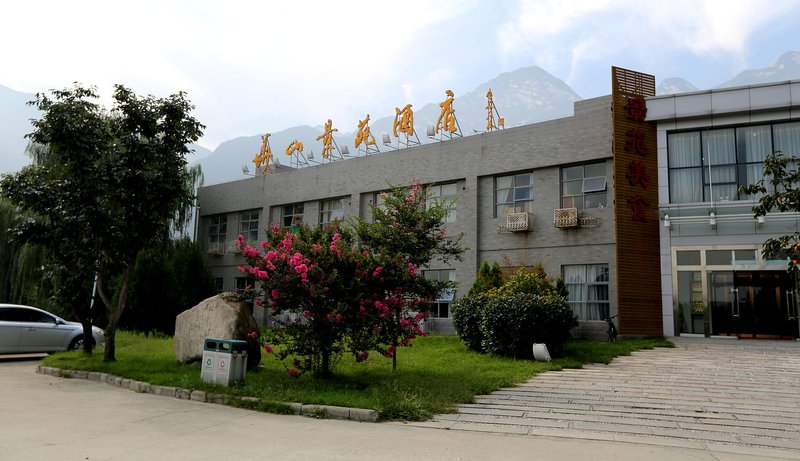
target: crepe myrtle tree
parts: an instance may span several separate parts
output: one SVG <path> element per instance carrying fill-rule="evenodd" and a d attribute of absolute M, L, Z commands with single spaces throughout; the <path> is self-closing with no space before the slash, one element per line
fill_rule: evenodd
<path fill-rule="evenodd" d="M 380 194 L 380 201 L 371 206 L 373 220 L 355 219 L 353 225 L 361 245 L 378 255 L 385 263 L 385 267 L 397 267 L 392 271 L 391 288 L 403 303 L 392 308 L 392 321 L 386 325 L 384 333 L 393 349 L 402 344 L 403 321 L 409 308 L 419 309 L 421 300 L 427 318 L 429 301 L 444 289 L 454 287 L 455 283 L 434 281 L 416 276 L 419 269 L 428 265 L 435 259 L 444 264 L 452 260 L 462 260 L 463 249 L 461 243 L 463 235 L 449 236 L 446 226 L 446 218 L 455 201 L 442 201 L 430 196 L 427 189 L 416 180 L 410 187 L 390 186 L 389 190 Z M 413 281 L 406 279 L 404 269 L 415 275 Z M 393 369 L 396 369 L 396 356 L 393 356 Z"/>
<path fill-rule="evenodd" d="M 415 337 L 422 334 L 419 324 L 426 316 L 424 312 L 405 310 L 397 317 L 400 308 L 424 304 L 424 299 L 407 300 L 401 296 L 402 290 L 413 289 L 416 280 L 420 280 L 415 269 L 390 262 L 370 251 L 356 246 L 350 231 L 335 224 L 326 228 L 302 226 L 293 231 L 273 226 L 259 248 L 248 245 L 240 234 L 236 244 L 246 263 L 238 269 L 256 280 L 256 304 L 266 303 L 275 312 L 288 311 L 296 314 L 296 320 L 284 322 L 282 329 L 265 342 L 264 348 L 268 353 L 273 352 L 282 360 L 291 363 L 286 369 L 292 377 L 309 370 L 322 379 L 331 377 L 336 362 L 343 352 L 351 352 L 359 362 L 366 360 L 371 349 L 393 358 L 397 345 L 408 346 Z"/>
<path fill-rule="evenodd" d="M 800 212 L 800 170 L 797 157 L 787 155 L 780 151 L 769 155 L 763 160 L 763 177 L 756 182 L 739 188 L 740 192 L 750 195 L 759 196 L 758 204 L 752 208 L 754 218 L 764 216 L 769 212 L 776 210 L 782 212 Z M 800 231 L 796 231 L 774 238 L 769 238 L 763 245 L 762 252 L 765 257 L 772 257 L 779 256 L 785 253 L 789 259 L 787 271 L 797 271 L 800 267 Z"/>
<path fill-rule="evenodd" d="M 35 216 L 16 228 L 16 236 L 46 245 L 52 261 L 48 264 L 58 279 L 62 299 L 71 303 L 84 326 L 85 337 L 90 338 L 91 314 L 88 310 L 91 282 L 96 273 L 98 294 L 106 308 L 107 320 L 104 360 L 115 361 L 115 332 L 124 309 L 137 255 L 142 250 L 169 238 L 169 228 L 176 211 L 191 204 L 192 191 L 184 186 L 188 183 L 185 157 L 191 150 L 186 146 L 200 137 L 204 127 L 189 114 L 193 108 L 182 92 L 164 98 L 140 97 L 120 84 L 114 87 L 112 109 L 108 111 L 94 102 L 98 97 L 95 89 L 76 84 L 71 88 L 51 91 L 50 95 L 39 93 L 31 104 L 41 111 L 42 117 L 33 121 L 34 132 L 27 136 L 35 145 L 42 146 L 44 160 L 2 180 L 2 192 L 14 203 Z M 108 291 L 111 280 L 118 290 L 114 296 Z"/>

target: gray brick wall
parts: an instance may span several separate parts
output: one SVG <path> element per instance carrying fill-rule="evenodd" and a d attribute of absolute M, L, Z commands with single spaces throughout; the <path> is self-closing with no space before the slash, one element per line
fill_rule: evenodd
<path fill-rule="evenodd" d="M 219 214 L 228 215 L 228 241 L 235 240 L 238 230 L 238 211 L 260 209 L 263 222 L 260 238 L 269 222 L 279 223 L 282 205 L 304 202 L 304 223 L 315 224 L 319 219 L 319 200 L 349 196 L 345 211 L 347 216 L 359 215 L 368 220 L 375 193 L 393 185 L 407 185 L 416 180 L 424 184 L 456 182 L 461 196 L 456 205 L 457 221 L 447 225 L 451 234 L 464 233 L 463 245 L 467 250 L 462 261 L 446 265 L 433 261 L 431 268 L 455 268 L 458 282 L 457 298 L 469 289 L 479 266 L 482 261 L 530 265 L 542 262 L 550 275 L 560 275 L 563 264 L 609 263 L 612 283 L 610 289 L 612 311 L 616 305 L 616 269 L 613 210 L 613 161 L 611 155 L 611 97 L 607 96 L 575 103 L 574 116 L 400 150 L 389 150 L 378 154 L 294 170 L 287 170 L 203 188 L 198 192 L 201 218 L 198 235 L 199 241 L 207 241 L 208 217 Z M 600 218 L 600 227 L 565 230 L 554 228 L 552 222 L 553 210 L 560 207 L 560 166 L 606 160 L 608 208 L 586 210 L 585 215 Z M 534 185 L 533 228 L 531 232 L 504 234 L 497 233 L 498 220 L 494 216 L 494 176 L 533 170 Z M 227 251 L 223 256 L 207 256 L 215 276 L 224 278 L 223 290 L 232 289 L 240 260 Z M 452 331 L 447 319 L 434 322 L 438 330 Z"/>

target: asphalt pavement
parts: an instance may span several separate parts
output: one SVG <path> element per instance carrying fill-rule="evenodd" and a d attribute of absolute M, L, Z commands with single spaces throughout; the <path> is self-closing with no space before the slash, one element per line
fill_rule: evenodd
<path fill-rule="evenodd" d="M 600 440 L 488 430 L 452 430 L 399 423 L 365 423 L 268 414 L 214 404 L 139 393 L 88 380 L 60 378 L 36 373 L 38 359 L 19 360 L 0 357 L 0 413 L 3 423 L 0 433 L 0 460 L 218 460 L 241 459 L 290 460 L 568 460 L 734 460 L 767 459 L 787 459 L 783 451 L 759 454 L 731 451 L 718 446 L 686 447 L 661 445 L 631 441 Z"/>

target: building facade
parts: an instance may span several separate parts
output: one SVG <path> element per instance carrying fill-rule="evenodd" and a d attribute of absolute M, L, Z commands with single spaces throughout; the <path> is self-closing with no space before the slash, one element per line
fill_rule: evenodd
<path fill-rule="evenodd" d="M 786 269 L 788 260 L 784 254 L 765 259 L 760 250 L 767 239 L 798 231 L 799 215 L 793 212 L 772 212 L 759 219 L 753 217 L 752 208 L 759 198 L 741 193 L 738 188 L 763 178 L 763 160 L 768 154 L 779 151 L 800 158 L 800 81 L 704 91 L 648 98 L 646 119 L 657 126 L 661 278 L 663 335 L 711 335 L 774 338 L 798 338 L 798 318 L 797 280 Z"/>
<path fill-rule="evenodd" d="M 614 160 L 612 150 L 612 100 L 610 96 L 575 102 L 574 116 L 366 156 L 295 169 L 284 170 L 199 189 L 200 215 L 198 239 L 204 243 L 219 290 L 229 291 L 243 288 L 247 282 L 236 268 L 242 261 L 233 252 L 234 242 L 240 233 L 249 241 L 260 241 L 270 223 L 286 227 L 302 224 L 319 225 L 357 215 L 367 220 L 380 193 L 391 185 L 408 185 L 417 180 L 428 187 L 433 196 L 457 200 L 446 222 L 449 235 L 463 234 L 464 259 L 445 266 L 435 262 L 423 272 L 425 276 L 460 283 L 453 299 L 457 299 L 469 289 L 482 262 L 497 262 L 505 268 L 529 267 L 541 262 L 549 275 L 565 277 L 570 293 L 570 301 L 585 330 L 605 331 L 605 317 L 617 314 L 617 249 L 614 201 Z M 436 330 L 453 333 L 448 296 L 443 296 L 434 307 L 429 325 Z"/>

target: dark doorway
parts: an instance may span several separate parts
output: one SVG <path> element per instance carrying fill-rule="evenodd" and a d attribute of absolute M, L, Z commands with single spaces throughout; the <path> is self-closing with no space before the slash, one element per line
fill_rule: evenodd
<path fill-rule="evenodd" d="M 724 271 L 709 273 L 710 333 L 714 335 L 734 335 L 744 338 L 793 339 L 798 337 L 798 303 L 800 303 L 794 274 L 783 271 Z"/>

